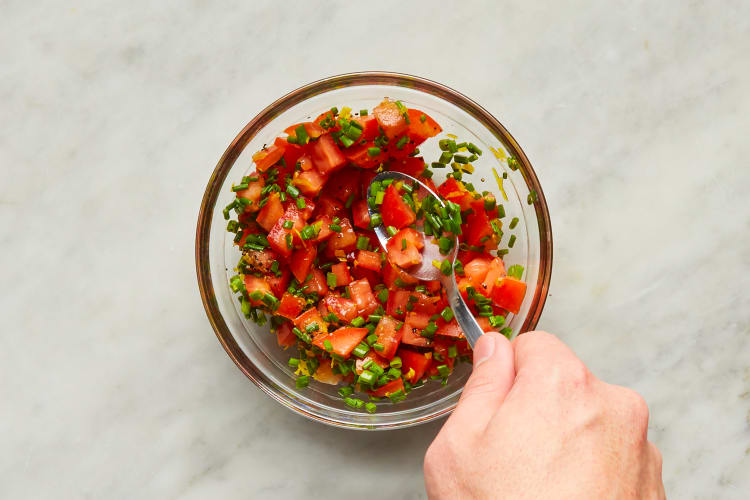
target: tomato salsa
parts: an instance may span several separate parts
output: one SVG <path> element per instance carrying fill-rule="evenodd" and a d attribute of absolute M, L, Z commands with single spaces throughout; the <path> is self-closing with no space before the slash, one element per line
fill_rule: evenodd
<path fill-rule="evenodd" d="M 432 238 L 445 256 L 453 251 L 457 236 L 459 246 L 455 266 L 448 260 L 432 262 L 446 275 L 455 274 L 459 289 L 485 331 L 496 330 L 509 336 L 512 330 L 504 325 L 508 313 L 518 313 L 526 291 L 522 266 L 505 267 L 502 257 L 509 251 L 502 247 L 504 208 L 489 191 L 478 192 L 466 178 L 483 152 L 472 143 L 456 142 L 454 135 L 439 140 L 441 155 L 428 165 L 420 154 L 419 145 L 443 132 L 441 126 L 426 113 L 387 98 L 371 110 L 330 109 L 309 122 L 291 125 L 272 143 L 252 155 L 255 170 L 232 187 L 235 197 L 222 213 L 242 255 L 229 282 L 245 316 L 261 325 L 268 323 L 280 347 L 298 349 L 288 361 L 299 389 L 307 387 L 312 379 L 338 386 L 345 405 L 373 413 L 378 408 L 374 402 L 386 398 L 395 403 L 404 399 L 410 391 L 433 379 L 444 384 L 458 362 L 471 362 L 471 350 L 451 310 L 439 281 L 420 281 L 403 270 L 421 262 L 424 238 Z M 432 198 L 418 198 L 415 185 L 399 181 L 382 181 L 369 193 L 368 187 L 377 172 L 394 169 L 420 179 L 442 198 L 444 206 Z M 380 247 L 373 228 L 383 224 L 391 237 L 385 250 Z M 452 168 L 445 180 L 436 185 L 432 179 L 436 169 Z M 513 229 L 519 220 L 514 218 L 506 228 Z M 506 246 L 512 247 L 516 236 L 511 236 Z M 372 218 L 367 207 L 375 209 Z"/>

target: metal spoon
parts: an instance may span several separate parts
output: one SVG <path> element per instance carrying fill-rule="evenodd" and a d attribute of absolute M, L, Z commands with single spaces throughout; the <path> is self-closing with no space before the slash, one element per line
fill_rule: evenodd
<path fill-rule="evenodd" d="M 421 264 L 408 270 L 404 269 L 406 273 L 418 279 L 434 281 L 439 280 L 445 289 L 449 304 L 458 323 L 472 348 L 483 332 L 480 326 L 459 292 L 453 271 L 448 277 L 433 265 L 433 260 L 440 262 L 447 259 L 454 265 L 458 249 L 458 242 L 456 237 L 451 252 L 447 255 L 442 255 L 431 237 L 424 237 L 424 245 Z M 389 179 L 405 181 L 419 186 L 419 197 L 433 196 L 441 206 L 446 206 L 442 199 L 428 187 L 417 179 L 404 173 L 393 171 L 385 171 L 375 176 L 368 187 L 368 195 L 375 196 L 372 191 L 373 183 Z M 386 231 L 385 225 L 381 224 L 373 228 L 384 251 L 390 237 Z M 379 211 L 371 209 L 368 203 L 368 210 L 371 218 Z"/>

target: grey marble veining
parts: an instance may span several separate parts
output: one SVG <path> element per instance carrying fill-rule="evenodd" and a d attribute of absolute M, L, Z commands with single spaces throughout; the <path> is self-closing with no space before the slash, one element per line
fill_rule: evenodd
<path fill-rule="evenodd" d="M 270 101 L 308 81 L 347 71 L 382 69 L 417 74 L 445 83 L 479 101 L 509 128 L 535 165 L 550 205 L 555 243 L 553 284 L 540 327 L 557 333 L 605 380 L 633 387 L 644 395 L 652 411 L 650 435 L 663 452 L 665 482 L 669 498 L 747 498 L 750 493 L 750 145 L 750 5 L 746 2 L 556 2 L 546 6 L 503 2 L 328 2 L 283 6 L 275 2 L 236 2 L 218 7 L 206 2 L 3 2 L 0 35 L 0 281 L 6 289 L 0 300 L 0 498 L 341 498 L 372 484 L 384 498 L 424 498 L 420 461 L 440 423 L 389 433 L 366 434 L 332 429 L 301 419 L 266 397 L 244 378 L 221 349 L 204 315 L 196 285 L 193 258 L 194 228 L 200 199 L 212 167 L 240 128 Z"/>

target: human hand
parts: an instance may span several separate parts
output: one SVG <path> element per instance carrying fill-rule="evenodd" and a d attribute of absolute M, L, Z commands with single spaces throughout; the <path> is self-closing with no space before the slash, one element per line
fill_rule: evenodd
<path fill-rule="evenodd" d="M 630 389 L 607 384 L 595 378 L 569 348 L 554 336 L 544 332 L 529 332 L 516 338 L 512 344 L 503 335 L 492 333 L 483 335 L 474 348 L 474 370 L 465 387 L 457 407 L 427 451 L 424 463 L 424 474 L 427 493 L 430 499 L 486 498 L 531 499 L 600 499 L 665 498 L 661 475 L 662 462 L 660 452 L 647 438 L 648 409 L 642 397 Z"/>

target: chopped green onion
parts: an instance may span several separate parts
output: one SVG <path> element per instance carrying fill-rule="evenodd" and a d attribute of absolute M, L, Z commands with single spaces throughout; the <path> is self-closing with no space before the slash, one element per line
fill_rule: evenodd
<path fill-rule="evenodd" d="M 351 323 L 354 326 L 359 328 L 360 327 L 361 327 L 365 324 L 365 320 L 360 316 L 358 316 L 352 320 Z"/>
<path fill-rule="evenodd" d="M 235 185 L 230 189 L 234 192 L 236 192 L 248 189 L 248 185 L 247 183 L 243 183 L 241 184 Z"/>
<path fill-rule="evenodd" d="M 519 221 L 519 219 L 518 217 L 514 217 L 511 221 L 509 225 L 509 227 L 511 230 L 515 228 L 517 225 Z"/>
<path fill-rule="evenodd" d="M 367 109 L 363 109 L 359 111 L 360 116 L 368 116 L 368 111 Z"/>
<path fill-rule="evenodd" d="M 369 156 L 373 157 L 378 155 L 381 153 L 381 149 L 378 147 L 369 147 L 367 151 Z"/>
<path fill-rule="evenodd" d="M 369 352 L 370 348 L 367 344 L 361 343 L 360 343 L 352 350 L 352 354 L 360 358 L 364 358 L 367 354 Z"/>
<path fill-rule="evenodd" d="M 508 327 L 506 327 L 502 329 L 501 328 L 500 333 L 504 335 L 509 339 L 512 334 L 512 328 Z"/>
<path fill-rule="evenodd" d="M 353 408 L 358 409 L 364 406 L 364 401 L 361 400 L 361 399 L 349 397 L 345 397 L 344 400 L 345 404 Z"/>
<path fill-rule="evenodd" d="M 289 233 L 287 233 L 285 237 L 286 248 L 291 249 L 293 248 L 292 238 L 292 235 Z"/>
<path fill-rule="evenodd" d="M 350 396 L 354 391 L 352 387 L 350 386 L 343 386 L 339 388 L 338 393 L 342 398 L 344 398 Z"/>
<path fill-rule="evenodd" d="M 371 216 L 370 222 L 370 226 L 371 228 L 376 227 L 382 224 L 382 217 L 380 214 L 376 213 Z"/>
<path fill-rule="evenodd" d="M 300 360 L 297 358 L 296 358 L 293 357 L 288 360 L 288 366 L 293 369 L 296 369 L 299 365 Z"/>
<path fill-rule="evenodd" d="M 291 196 L 296 199 L 299 196 L 300 192 L 296 187 L 290 184 L 288 186 L 287 184 L 286 192 Z"/>
<path fill-rule="evenodd" d="M 402 366 L 402 361 L 400 357 L 396 356 L 390 361 L 390 367 L 395 368 L 399 368 L 399 370 Z"/>
<path fill-rule="evenodd" d="M 377 314 L 370 314 L 368 317 L 368 322 L 375 322 L 375 323 L 379 322 L 382 318 L 384 316 Z"/>
<path fill-rule="evenodd" d="M 463 164 L 469 163 L 469 158 L 463 155 L 454 155 L 453 158 L 456 163 Z"/>
<path fill-rule="evenodd" d="M 380 352 L 384 351 L 385 347 L 381 344 L 376 342 L 372 346 L 376 351 Z"/>
<path fill-rule="evenodd" d="M 368 345 L 372 346 L 373 344 L 377 342 L 378 338 L 378 337 L 376 334 L 372 333 L 366 337 L 366 341 Z"/>
<path fill-rule="evenodd" d="M 516 235 L 511 235 L 511 236 L 508 242 L 508 246 L 509 248 L 513 248 L 514 245 L 516 240 Z"/>
<path fill-rule="evenodd" d="M 377 294 L 378 299 L 381 303 L 385 303 L 388 299 L 389 293 L 387 289 L 383 289 Z"/>
<path fill-rule="evenodd" d="M 398 230 L 393 226 L 387 226 L 386 231 L 391 237 L 396 236 L 394 235 L 398 233 Z"/>
<path fill-rule="evenodd" d="M 325 350 L 330 353 L 331 352 L 333 351 L 333 346 L 329 339 L 328 341 L 327 339 L 323 342 Z"/>
<path fill-rule="evenodd" d="M 296 380 L 295 382 L 296 388 L 300 389 L 305 388 L 309 385 L 310 380 L 310 376 L 306 375 L 300 375 Z"/>
<path fill-rule="evenodd" d="M 446 364 L 442 364 L 437 366 L 437 370 L 441 377 L 446 377 L 450 374 L 448 366 Z"/>
<path fill-rule="evenodd" d="M 452 269 L 452 265 L 450 261 L 446 259 L 441 262 L 440 266 L 440 270 L 443 275 L 449 276 L 451 273 Z"/>
<path fill-rule="evenodd" d="M 359 236 L 357 239 L 356 244 L 356 248 L 360 250 L 368 250 L 369 246 L 369 238 L 365 236 Z"/>
<path fill-rule="evenodd" d="M 385 191 L 379 191 L 375 196 L 375 203 L 376 205 L 380 205 L 383 203 Z"/>
<path fill-rule="evenodd" d="M 402 136 L 396 144 L 396 148 L 400 150 L 403 149 L 404 145 L 408 142 L 408 137 L 406 136 Z"/>
<path fill-rule="evenodd" d="M 432 162 L 431 165 L 432 168 L 445 168 L 446 166 L 445 164 L 438 162 Z"/>
<path fill-rule="evenodd" d="M 365 409 L 368 413 L 372 414 L 376 413 L 377 409 L 377 405 L 376 404 L 371 402 L 367 402 L 364 406 Z"/>
<path fill-rule="evenodd" d="M 337 224 L 330 224 L 329 227 L 331 230 L 337 233 L 341 233 L 342 232 L 342 228 L 341 225 Z"/>
<path fill-rule="evenodd" d="M 520 280 L 523 274 L 524 268 L 523 266 L 517 264 L 509 267 L 507 271 L 507 275 L 511 277 L 513 277 Z"/>
<path fill-rule="evenodd" d="M 343 146 L 346 148 L 350 147 L 354 142 L 355 141 L 346 135 L 340 135 L 339 139 Z"/>
<path fill-rule="evenodd" d="M 326 276 L 327 286 L 330 288 L 335 288 L 337 285 L 337 275 L 331 272 L 328 272 Z"/>
<path fill-rule="evenodd" d="M 446 306 L 442 311 L 440 314 L 445 321 L 449 322 L 453 319 L 454 315 L 452 310 L 450 307 Z"/>
<path fill-rule="evenodd" d="M 427 118 L 426 115 L 422 114 L 420 116 L 420 122 L 424 123 L 425 122 Z"/>
<path fill-rule="evenodd" d="M 448 350 L 448 357 L 451 358 L 456 358 L 458 354 L 456 345 L 451 345 Z"/>
<path fill-rule="evenodd" d="M 374 373 L 368 370 L 363 370 L 361 374 L 359 376 L 359 382 L 371 385 L 376 381 L 376 378 Z"/>

